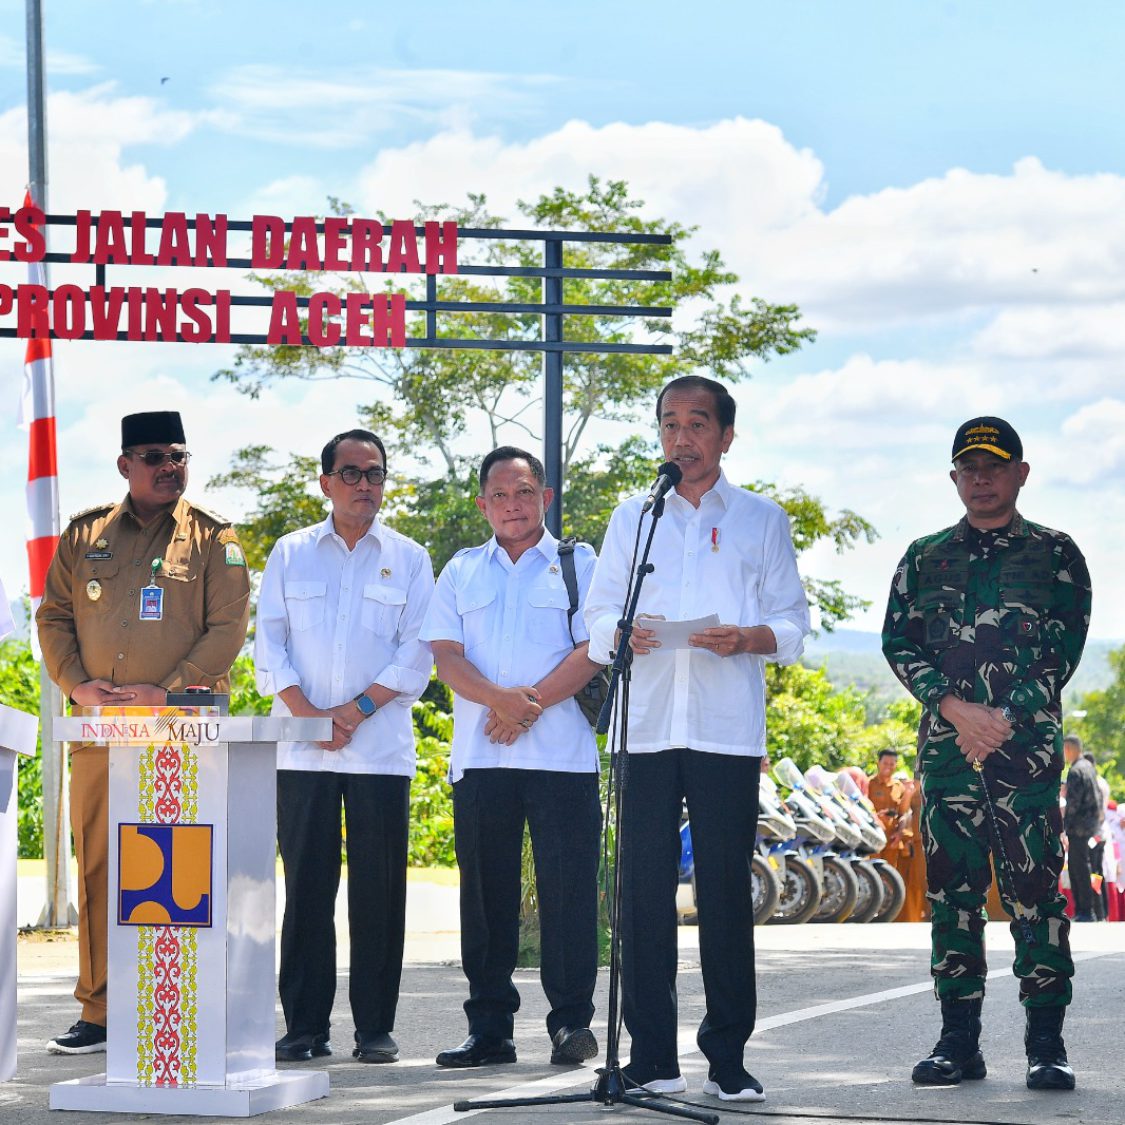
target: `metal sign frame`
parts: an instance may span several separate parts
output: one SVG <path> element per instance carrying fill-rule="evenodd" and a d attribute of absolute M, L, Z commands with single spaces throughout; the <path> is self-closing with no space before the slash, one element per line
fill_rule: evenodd
<path fill-rule="evenodd" d="M 562 260 L 566 243 L 671 246 L 671 235 L 525 229 L 461 228 L 456 239 L 543 243 L 543 265 L 458 264 L 456 273 L 388 274 L 384 277 L 425 277 L 425 299 L 406 299 L 405 311 L 425 313 L 425 335 L 405 338 L 405 348 L 424 349 L 538 352 L 543 354 L 544 396 L 544 463 L 549 483 L 558 498 L 547 514 L 548 527 L 555 536 L 561 535 L 562 499 L 563 361 L 566 353 L 671 355 L 671 344 L 582 341 L 566 339 L 565 326 L 567 317 L 671 318 L 672 308 L 665 306 L 567 303 L 564 294 L 565 280 L 668 282 L 673 276 L 666 270 L 566 267 Z M 503 278 L 530 277 L 542 279 L 542 301 L 535 302 L 439 300 L 438 284 L 441 277 Z M 539 339 L 486 339 L 439 335 L 439 318 L 477 312 L 512 315 L 538 315 L 542 318 Z M 230 295 L 232 307 L 271 307 L 273 296 Z M 270 343 L 265 333 L 230 333 L 229 344 L 262 346 Z M 75 227 L 78 221 L 74 215 L 47 214 L 46 227 Z M 65 251 L 47 251 L 44 262 L 74 265 Z M 251 232 L 251 221 L 227 219 L 228 232 Z M 224 268 L 254 268 L 250 258 L 228 258 Z M 96 286 L 106 286 L 106 264 L 94 265 Z M 17 328 L 0 326 L 0 338 L 16 338 Z M 162 218 L 146 217 L 145 228 L 160 229 Z M 207 264 L 163 267 L 193 270 L 215 268 Z M 307 310 L 310 298 L 298 295 L 296 307 Z M 94 339 L 92 329 L 75 338 Z M 314 346 L 302 332 L 302 346 Z M 125 332 L 117 332 L 119 342 L 128 339 Z M 423 226 L 414 226 L 416 236 L 424 233 Z M 319 221 L 315 229 L 322 234 L 325 225 Z M 187 227 L 194 229 L 196 220 L 188 218 Z M 285 273 L 315 272 L 282 269 Z M 122 268 L 138 268 L 122 262 Z"/>

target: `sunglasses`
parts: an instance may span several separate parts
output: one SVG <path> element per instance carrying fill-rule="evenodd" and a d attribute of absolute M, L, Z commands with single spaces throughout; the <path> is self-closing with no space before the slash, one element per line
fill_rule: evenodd
<path fill-rule="evenodd" d="M 148 450 L 141 452 L 134 450 L 126 450 L 125 454 L 141 461 L 148 467 L 160 467 L 166 462 L 170 462 L 176 465 L 186 465 L 192 455 L 187 451 L 179 450 L 165 452 L 160 450 Z"/>

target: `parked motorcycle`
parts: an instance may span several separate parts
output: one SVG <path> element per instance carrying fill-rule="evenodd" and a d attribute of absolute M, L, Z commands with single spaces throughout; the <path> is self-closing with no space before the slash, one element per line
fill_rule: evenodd
<path fill-rule="evenodd" d="M 868 920 L 878 922 L 892 922 L 902 910 L 906 896 L 905 883 L 894 865 L 875 856 L 886 846 L 886 835 L 872 803 L 859 789 L 853 778 L 844 772 L 830 774 L 825 771 L 825 775 L 843 806 L 861 829 L 864 843 L 856 851 L 874 870 L 882 885 L 882 902 Z"/>
<path fill-rule="evenodd" d="M 794 824 L 795 834 L 784 848 L 785 866 L 779 905 L 770 922 L 782 924 L 798 924 L 809 920 L 819 908 L 824 886 L 824 859 L 836 837 L 835 827 L 821 813 L 818 806 L 806 790 L 804 779 L 796 765 L 788 758 L 782 760 L 773 768 L 776 778 L 787 790 L 780 800 Z M 767 777 L 763 780 L 773 785 L 773 779 Z"/>
<path fill-rule="evenodd" d="M 906 888 L 904 879 L 895 866 L 882 859 L 872 859 L 883 881 L 885 894 L 883 907 L 872 920 L 878 922 L 890 922 L 896 920 L 905 905 L 906 897 Z M 859 789 L 852 778 L 841 773 L 839 785 L 842 791 L 850 796 L 854 794 L 853 800 L 878 829 L 884 841 L 886 837 L 873 804 Z"/>

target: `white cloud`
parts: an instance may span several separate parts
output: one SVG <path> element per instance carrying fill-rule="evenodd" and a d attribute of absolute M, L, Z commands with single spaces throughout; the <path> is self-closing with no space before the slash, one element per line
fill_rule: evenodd
<path fill-rule="evenodd" d="M 467 191 L 485 191 L 493 211 L 515 222 L 517 199 L 533 200 L 556 185 L 581 191 L 589 174 L 628 180 L 636 196 L 646 199 L 649 212 L 704 227 L 704 242 L 722 245 L 737 224 L 787 228 L 813 215 L 823 190 L 823 167 L 810 151 L 793 149 L 775 125 L 740 118 L 701 128 L 655 122 L 642 125 L 612 124 L 599 128 L 574 120 L 553 132 L 524 143 L 506 143 L 496 136 L 481 137 L 464 128 L 440 133 L 427 140 L 382 152 L 360 173 L 359 200 L 367 208 L 409 213 L 414 200 L 457 203 L 463 201 Z"/>
<path fill-rule="evenodd" d="M 48 49 L 46 59 L 46 70 L 49 77 L 67 75 L 89 75 L 97 72 L 102 68 L 86 56 L 69 52 Z M 0 34 L 0 69 L 10 69 L 25 70 L 27 63 L 26 49 L 24 43 Z"/>
<path fill-rule="evenodd" d="M 1125 394 L 1120 393 L 1125 315 L 1125 177 L 1066 176 L 1027 159 L 1002 176 L 956 171 L 921 183 L 850 199 L 829 211 L 824 204 L 825 169 L 815 154 L 798 149 L 768 122 L 734 119 L 699 128 L 658 123 L 596 127 L 578 120 L 527 142 L 508 142 L 459 125 L 373 157 L 354 183 L 333 182 L 331 169 L 284 177 L 243 193 L 244 210 L 290 214 L 321 210 L 325 189 L 340 193 L 365 213 L 413 214 L 413 201 L 461 203 L 467 190 L 487 192 L 492 209 L 517 223 L 516 202 L 562 186 L 581 191 L 589 174 L 626 179 L 652 213 L 699 225 L 698 247 L 719 247 L 750 293 L 799 305 L 827 348 L 800 355 L 738 387 L 740 431 L 729 463 L 732 479 L 766 478 L 807 487 L 834 509 L 852 507 L 874 523 L 884 538 L 843 556 L 819 549 L 808 568 L 877 603 L 860 625 L 877 629 L 890 575 L 908 540 L 953 522 L 960 514 L 945 464 L 954 427 L 977 412 L 1013 416 L 1034 467 L 1023 505 L 1029 517 L 1069 530 L 1087 553 L 1096 582 L 1106 589 L 1125 550 Z M 202 483 L 250 440 L 314 454 L 327 435 L 354 421 L 356 404 L 374 397 L 360 383 L 288 384 L 252 403 L 206 377 L 225 362 L 223 349 L 75 343 L 59 350 L 65 512 L 116 494 L 111 457 L 120 414 L 158 404 L 184 409 L 195 452 L 193 495 L 233 515 L 249 497 L 203 494 Z M 217 115 L 174 114 L 154 99 L 126 99 L 104 86 L 52 99 L 54 209 L 101 203 L 160 211 L 168 196 L 162 179 L 129 159 L 129 145 L 179 140 Z M 377 106 L 350 74 L 342 81 L 283 94 L 292 103 L 323 95 L 334 122 L 360 120 L 354 144 L 378 127 Z M 227 129 L 280 121 L 294 110 L 268 103 L 269 74 L 256 71 L 227 102 Z M 0 199 L 23 195 L 23 116 L 0 115 Z M 0 462 L 14 479 L 23 476 L 23 439 L 5 422 L 0 383 Z M 1103 596 L 1096 601 L 1094 632 L 1100 636 L 1125 634 L 1125 607 Z M 16 541 L 0 551 L 9 590 L 22 586 L 22 546 Z M 0 520 L 22 528 L 22 498 L 14 488 L 0 500 Z M 11 401 L 23 349 L 0 340 L 0 366 L 12 373 Z M 438 122 L 441 107 L 406 100 L 390 110 Z"/>
<path fill-rule="evenodd" d="M 355 149 L 393 127 L 409 126 L 427 130 L 446 127 L 475 118 L 474 106 L 488 104 L 490 117 L 510 118 L 522 116 L 559 79 L 539 74 L 514 75 L 443 69 L 409 69 L 372 68 L 325 76 L 315 73 L 261 64 L 235 68 L 214 84 L 210 92 L 223 110 L 218 125 L 227 131 L 268 141 L 330 149 Z"/>
<path fill-rule="evenodd" d="M 831 210 L 824 209 L 825 169 L 813 153 L 795 148 L 773 124 L 736 117 L 699 128 L 658 123 L 593 126 L 578 120 L 527 142 L 508 142 L 461 127 L 380 154 L 361 172 L 358 200 L 366 207 L 408 213 L 415 198 L 459 203 L 467 190 L 487 192 L 493 210 L 514 220 L 516 199 L 533 198 L 557 184 L 580 190 L 588 174 L 627 179 L 636 195 L 648 201 L 649 211 L 701 226 L 700 246 L 718 247 L 751 293 L 801 305 L 807 321 L 826 331 L 854 333 L 916 323 L 963 322 L 967 316 L 1054 305 L 1074 307 L 1125 300 L 1125 178 L 1108 174 L 1074 176 L 1047 169 L 1035 158 L 1020 159 L 1008 174 L 976 174 L 960 168 L 913 185 L 850 198 Z"/>
<path fill-rule="evenodd" d="M 1117 299 L 1125 295 L 1125 179 L 1113 175 L 1071 176 L 1044 168 L 1037 159 L 1019 160 L 1009 175 L 983 175 L 955 169 L 938 179 L 847 200 L 829 213 L 820 212 L 789 228 L 758 233 L 751 224 L 745 235 L 744 252 L 764 258 L 771 285 L 791 294 L 812 315 L 843 329 L 948 317 L 966 310 Z"/>
<path fill-rule="evenodd" d="M 50 133 L 49 172 L 50 208 L 57 213 L 81 208 L 137 208 L 159 213 L 164 207 L 167 196 L 166 182 L 138 163 L 126 163 L 125 153 L 130 146 L 145 144 L 176 145 L 208 116 L 170 110 L 154 98 L 120 96 L 112 83 L 103 83 L 77 93 L 61 92 L 49 96 L 47 112 Z M 27 175 L 26 110 L 21 106 L 0 114 L 0 200 L 22 202 Z"/>
<path fill-rule="evenodd" d="M 1002 310 L 973 338 L 974 351 L 983 356 L 1015 359 L 1081 361 L 1125 354 L 1125 300 L 1113 302 L 1093 302 L 1083 305 L 1036 305 Z"/>
<path fill-rule="evenodd" d="M 321 214 L 325 211 L 327 195 L 332 191 L 331 187 L 318 177 L 296 174 L 273 181 L 258 188 L 238 208 L 231 206 L 231 214 L 246 215 L 269 214 L 291 217 L 297 215 Z"/>

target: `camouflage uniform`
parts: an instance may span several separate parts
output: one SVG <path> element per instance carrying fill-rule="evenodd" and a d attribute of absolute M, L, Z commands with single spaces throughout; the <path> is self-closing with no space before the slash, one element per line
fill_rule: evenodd
<path fill-rule="evenodd" d="M 1024 520 L 1017 512 L 1008 528 L 977 530 L 964 518 L 956 526 L 913 542 L 899 566 L 892 585 L 883 632 L 883 652 L 899 680 L 924 705 L 918 740 L 924 794 L 922 827 L 932 919 L 932 971 L 938 998 L 971 1000 L 983 996 L 986 971 L 983 942 L 984 904 L 991 879 L 989 853 L 993 845 L 980 775 L 967 763 L 956 743 L 957 731 L 939 715 L 940 700 L 950 693 L 966 701 L 1010 708 L 1016 717 L 1011 737 L 986 759 L 986 779 L 1015 884 L 1010 888 L 999 860 L 1002 901 L 1014 919 L 1027 919 L 1033 941 L 1025 940 L 1022 926 L 1012 923 L 1021 1000 L 1028 1008 L 1068 1005 L 1073 972 L 1064 899 L 1057 888 L 1062 862 L 1059 792 L 1062 767 L 1060 693 L 1079 662 L 1088 627 L 1091 602 L 1090 578 L 1084 558 L 1069 536 Z"/>

